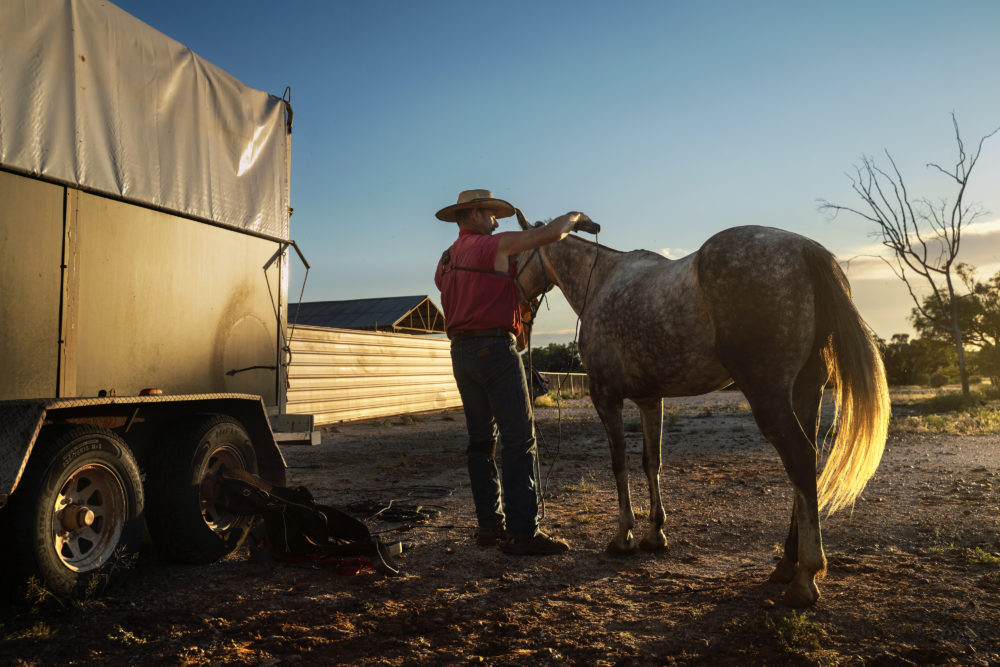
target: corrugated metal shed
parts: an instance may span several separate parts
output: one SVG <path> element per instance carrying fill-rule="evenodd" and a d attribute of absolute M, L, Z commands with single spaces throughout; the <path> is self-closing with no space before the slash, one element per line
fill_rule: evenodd
<path fill-rule="evenodd" d="M 352 329 L 421 334 L 445 332 L 444 316 L 427 295 L 405 296 L 334 301 L 308 302 L 288 305 L 288 323 L 342 329 Z"/>
<path fill-rule="evenodd" d="M 452 373 L 449 340 L 437 337 L 299 326 L 292 341 L 287 411 L 294 414 L 313 414 L 317 425 L 460 407 L 461 401 Z"/>

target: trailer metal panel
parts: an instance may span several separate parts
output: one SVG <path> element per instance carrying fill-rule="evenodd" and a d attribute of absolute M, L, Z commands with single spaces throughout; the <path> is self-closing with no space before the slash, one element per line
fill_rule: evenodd
<path fill-rule="evenodd" d="M 57 391 L 63 222 L 63 188 L 0 171 L 0 345 L 4 362 L 0 378 L 0 400 L 29 397 L 55 396 Z"/>
<path fill-rule="evenodd" d="M 78 311 L 75 345 L 76 385 L 72 395 L 85 396 L 114 388 L 120 393 L 133 393 L 152 385 L 170 394 L 220 392 L 260 394 L 267 405 L 277 405 L 276 387 L 278 328 L 275 311 L 281 285 L 280 262 L 263 268 L 280 244 L 202 224 L 168 214 L 85 193 L 78 194 L 76 253 L 79 264 Z"/>

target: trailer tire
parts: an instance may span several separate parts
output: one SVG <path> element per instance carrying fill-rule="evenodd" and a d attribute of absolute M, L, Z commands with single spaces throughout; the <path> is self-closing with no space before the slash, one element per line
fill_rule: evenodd
<path fill-rule="evenodd" d="M 143 534 L 144 493 L 137 463 L 127 444 L 113 432 L 93 425 L 48 425 L 41 431 L 22 479 L 6 509 L 4 544 L 12 547 L 14 584 L 19 585 L 35 576 L 47 590 L 62 599 L 96 594 L 130 568 L 139 551 Z"/>
<path fill-rule="evenodd" d="M 252 526 L 254 517 L 237 515 L 227 511 L 222 500 L 218 476 L 226 469 L 240 468 L 252 474 L 258 473 L 257 459 L 251 440 L 243 426 L 234 418 L 224 415 L 209 415 L 188 420 L 169 430 L 151 456 L 147 479 L 148 510 L 147 523 L 153 542 L 163 555 L 174 561 L 197 564 L 211 563 L 234 551 L 243 541 Z"/>

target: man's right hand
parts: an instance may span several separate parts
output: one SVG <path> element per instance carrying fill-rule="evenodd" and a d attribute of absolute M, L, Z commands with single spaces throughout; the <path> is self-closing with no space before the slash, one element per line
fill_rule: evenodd
<path fill-rule="evenodd" d="M 498 271 L 507 271 L 507 256 L 545 245 L 560 240 L 573 231 L 581 222 L 593 224 L 589 217 L 583 213 L 574 211 L 562 215 L 545 225 L 518 232 L 503 232 L 501 236 L 494 268 Z"/>
<path fill-rule="evenodd" d="M 547 226 L 554 226 L 559 228 L 559 238 L 556 240 L 560 240 L 570 233 L 577 230 L 588 231 L 585 227 L 596 224 L 584 213 L 574 211 L 565 214 L 551 221 Z"/>

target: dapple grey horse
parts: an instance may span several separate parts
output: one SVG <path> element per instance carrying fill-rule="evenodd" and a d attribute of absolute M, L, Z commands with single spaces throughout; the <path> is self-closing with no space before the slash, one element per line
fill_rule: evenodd
<path fill-rule="evenodd" d="M 788 584 L 781 601 L 792 607 L 810 606 L 820 597 L 815 577 L 825 573 L 819 511 L 852 505 L 879 464 L 886 438 L 890 407 L 884 368 L 874 340 L 853 304 L 847 280 L 832 254 L 819 244 L 800 235 L 768 227 L 750 226 L 727 229 L 710 238 L 697 252 L 675 261 L 645 250 L 620 252 L 574 236 L 519 255 L 518 287 L 529 300 L 557 285 L 579 317 L 579 352 L 590 379 L 591 398 L 607 432 L 619 504 L 618 530 L 608 550 L 627 553 L 636 549 L 622 418 L 623 400 L 629 398 L 639 407 L 644 438 L 643 464 L 650 492 L 649 528 L 638 546 L 651 551 L 665 548 L 664 514 L 659 491 L 663 397 L 704 394 L 736 382 L 746 397 L 761 433 L 777 449 L 794 491 L 791 524 L 781 559 L 769 580 Z M 824 387 L 831 383 L 838 429 L 817 483 L 819 414 Z M 529 223 L 518 210 L 520 225 L 527 230 Z"/>

